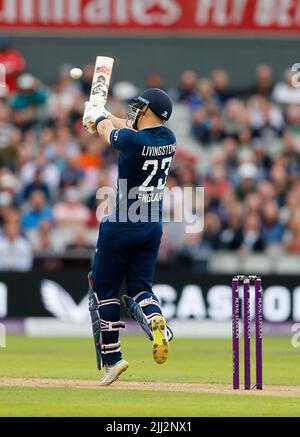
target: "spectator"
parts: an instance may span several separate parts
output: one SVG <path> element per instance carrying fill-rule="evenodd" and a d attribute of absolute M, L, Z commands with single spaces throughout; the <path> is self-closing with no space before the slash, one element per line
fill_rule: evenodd
<path fill-rule="evenodd" d="M 170 222 L 166 222 L 164 226 L 162 241 L 159 254 L 159 262 L 171 263 L 176 261 L 185 243 L 185 224 L 177 222 L 171 220 Z"/>
<path fill-rule="evenodd" d="M 100 148 L 101 144 L 99 140 L 93 139 L 91 139 L 78 158 L 78 167 L 83 171 L 87 171 L 87 170 L 92 168 L 94 169 L 98 169 L 103 165 L 102 158 L 100 154 L 101 150 Z"/>
<path fill-rule="evenodd" d="M 74 137 L 72 133 L 68 127 L 63 125 L 56 128 L 56 152 L 57 156 L 61 150 L 62 157 L 78 157 L 78 156 L 80 152 L 80 146 L 78 142 Z"/>
<path fill-rule="evenodd" d="M 288 252 L 294 254 L 299 254 L 300 252 L 300 223 L 299 214 L 295 214 L 290 220 L 288 230 L 288 232 L 285 237 L 285 247 Z"/>
<path fill-rule="evenodd" d="M 6 74 L 6 83 L 9 93 L 9 94 L 13 94 L 16 90 L 16 82 L 18 77 L 20 73 L 22 73 L 25 67 L 25 61 L 21 53 L 14 49 L 10 48 L 10 39 L 6 36 L 0 36 L 0 64 L 3 64 L 5 66 Z"/>
<path fill-rule="evenodd" d="M 244 98 L 248 98 L 252 96 L 260 96 L 269 99 L 271 98 L 274 86 L 273 79 L 273 73 L 272 69 L 269 65 L 265 64 L 261 64 L 257 66 L 255 73 L 255 83 L 247 89 L 237 91 L 237 94 Z"/>
<path fill-rule="evenodd" d="M 248 253 L 260 251 L 274 243 L 293 253 L 297 253 L 298 235 L 296 221 L 299 217 L 300 193 L 300 103 L 290 81 L 279 85 L 273 84 L 271 67 L 260 65 L 256 72 L 256 83 L 242 92 L 229 89 L 230 77 L 219 67 L 212 72 L 211 80 L 199 79 L 196 73 L 190 70 L 183 72 L 176 98 L 183 105 L 174 105 L 174 125 L 178 132 L 178 146 L 167 186 L 178 190 L 175 196 L 165 196 L 164 215 L 171 217 L 171 223 L 166 224 L 160 256 L 162 262 L 188 262 L 201 269 L 202 258 L 219 249 Z M 83 80 L 73 83 L 68 76 L 68 67 L 62 67 L 55 85 L 48 94 L 37 79 L 27 75 L 19 78 L 20 89 L 12 99 L 12 106 L 7 98 L 0 98 L 0 234 L 4 232 L 5 224 L 17 219 L 21 211 L 25 231 L 36 252 L 47 251 L 64 252 L 67 242 L 68 248 L 76 251 L 87 244 L 87 228 L 97 229 L 102 216 L 109 211 L 98 208 L 97 189 L 103 186 L 116 186 L 117 154 L 96 136 L 92 137 L 82 128 L 81 119 L 84 99 L 88 98 L 94 65 L 85 66 Z M 176 210 L 182 199 L 184 187 L 204 186 L 205 227 L 203 232 L 186 237 L 186 224 L 175 222 Z M 132 83 L 124 81 L 111 87 L 108 104 L 114 114 L 125 118 L 127 101 L 139 91 Z M 192 194 L 185 200 L 194 219 L 198 200 Z M 148 78 L 148 86 L 162 86 L 161 77 L 152 73 Z M 283 100 L 272 101 L 278 91 Z M 38 264 L 49 267 L 49 262 Z M 113 198 L 108 204 L 111 210 Z M 52 211 L 57 220 L 53 220 Z"/>
<path fill-rule="evenodd" d="M 237 99 L 230 99 L 226 104 L 224 108 L 223 116 L 224 130 L 225 135 L 232 137 L 237 137 L 239 133 L 247 127 L 248 123 L 248 113 L 247 108 L 243 102 Z"/>
<path fill-rule="evenodd" d="M 191 70 L 187 70 L 182 73 L 180 80 L 180 84 L 178 88 L 177 96 L 177 100 L 184 103 L 189 104 L 192 98 L 196 97 L 196 93 L 197 75 L 194 71 Z"/>
<path fill-rule="evenodd" d="M 276 194 L 277 201 L 280 207 L 283 207 L 286 202 L 286 195 L 288 191 L 288 175 L 287 170 L 284 166 L 280 165 L 276 165 L 274 164 L 271 169 L 270 174 L 270 179 L 274 187 Z"/>
<path fill-rule="evenodd" d="M 88 208 L 80 202 L 80 195 L 79 191 L 75 188 L 68 188 L 65 192 L 64 197 L 64 201 L 56 204 L 53 211 L 54 215 L 56 221 L 59 226 L 76 226 L 80 225 L 83 226 L 87 224 L 89 220 L 90 216 L 90 212 Z"/>
<path fill-rule="evenodd" d="M 287 166 L 291 168 L 290 169 L 291 171 L 294 166 L 296 172 L 297 173 L 299 173 L 299 151 L 300 149 L 297 144 L 297 138 L 294 134 L 290 132 L 286 132 L 283 137 L 282 141 L 283 149 L 283 155 L 286 157 L 287 161 Z"/>
<path fill-rule="evenodd" d="M 10 193 L 13 198 L 14 199 L 20 185 L 18 180 L 16 176 L 11 172 L 5 168 L 1 171 L 0 169 L 0 189 L 4 192 Z"/>
<path fill-rule="evenodd" d="M 10 112 L 9 108 L 4 105 L 0 104 L 0 168 L 3 166 L 12 169 L 16 166 L 17 150 L 18 145 L 19 147 L 21 137 L 19 131 L 13 125 L 10 121 Z"/>
<path fill-rule="evenodd" d="M 203 257 L 204 252 L 203 248 L 200 243 L 201 239 L 202 239 L 201 234 L 200 232 L 194 233 L 187 233 L 185 234 L 184 243 L 180 253 L 180 258 L 185 262 L 192 263 L 194 264 L 200 261 Z"/>
<path fill-rule="evenodd" d="M 164 82 L 162 76 L 157 72 L 153 71 L 148 74 L 146 78 L 146 88 L 156 88 L 165 89 Z"/>
<path fill-rule="evenodd" d="M 245 162 L 238 167 L 239 183 L 239 185 L 237 191 L 241 199 L 244 199 L 248 194 L 253 192 L 255 189 L 258 174 L 256 166 L 252 163 L 248 162 L 250 163 Z"/>
<path fill-rule="evenodd" d="M 59 187 L 60 182 L 61 178 L 61 172 L 58 166 L 56 165 L 41 152 L 38 156 L 27 160 L 21 167 L 19 176 L 21 181 L 25 185 L 29 184 L 34 181 L 34 179 L 37 169 L 40 169 L 42 173 L 42 180 L 48 187 L 52 196 L 55 195 Z"/>
<path fill-rule="evenodd" d="M 241 248 L 243 252 L 249 252 L 247 253 L 255 252 L 259 252 L 263 251 L 265 247 L 265 243 L 261 231 L 261 222 L 259 214 L 254 211 L 246 216 L 243 224 L 241 236 Z"/>
<path fill-rule="evenodd" d="M 203 183 L 205 192 L 209 194 L 211 199 L 211 203 L 218 204 L 223 197 L 228 191 L 230 189 L 231 185 L 227 178 L 226 172 L 224 168 L 218 166 L 213 169 L 208 179 Z"/>
<path fill-rule="evenodd" d="M 229 77 L 226 71 L 225 71 L 221 69 L 217 69 L 213 71 L 211 76 L 212 84 L 214 91 L 214 92 L 218 99 L 221 104 L 224 105 L 228 100 L 234 96 L 234 92 L 233 91 L 229 89 Z"/>
<path fill-rule="evenodd" d="M 280 243 L 282 240 L 284 232 L 284 227 L 279 221 L 279 209 L 277 204 L 273 201 L 268 201 L 263 207 L 263 216 L 262 233 L 264 241 L 268 244 L 273 244 Z"/>
<path fill-rule="evenodd" d="M 245 202 L 246 212 L 247 216 L 249 213 L 255 213 L 259 214 L 261 210 L 262 206 L 261 198 L 259 194 L 256 192 L 250 192 L 245 198 Z"/>
<path fill-rule="evenodd" d="M 284 81 L 277 84 L 274 89 L 272 97 L 276 103 L 283 105 L 296 104 L 300 104 L 300 88 L 295 88 L 292 83 L 292 78 L 293 74 L 291 70 L 289 69 L 285 71 L 284 77 Z"/>
<path fill-rule="evenodd" d="M 18 220 L 11 220 L 7 221 L 4 227 L 4 234 L 0 238 L 0 271 L 27 271 L 31 270 L 33 262 L 33 258 L 32 249 L 30 244 L 20 233 L 20 228 Z"/>
<path fill-rule="evenodd" d="M 27 201 L 31 196 L 34 191 L 39 191 L 44 193 L 45 198 L 49 203 L 51 199 L 50 191 L 48 185 L 44 182 L 43 181 L 42 169 L 41 168 L 37 168 L 35 174 L 34 180 L 25 186 L 22 194 L 22 198 Z"/>
<path fill-rule="evenodd" d="M 265 129 L 272 130 L 276 135 L 281 135 L 282 130 L 284 121 L 283 116 L 279 108 L 275 106 L 264 97 L 260 96 L 252 98 L 249 109 L 250 126 L 253 132 L 253 136 L 263 136 Z"/>
<path fill-rule="evenodd" d="M 125 81 L 121 81 L 121 82 L 116 83 L 114 87 L 114 98 L 115 96 L 114 105 L 114 113 L 116 113 L 116 108 L 117 102 L 116 100 L 123 103 L 123 104 L 127 104 L 138 96 L 139 92 L 138 88 L 130 82 Z M 110 99 L 110 103 L 112 103 L 111 100 L 113 99 Z"/>
<path fill-rule="evenodd" d="M 220 234 L 220 248 L 236 251 L 241 247 L 242 241 L 242 213 L 242 207 L 241 203 L 234 199 L 227 203 L 227 217 L 223 229 Z"/>
<path fill-rule="evenodd" d="M 53 227 L 53 221 L 46 219 L 42 219 L 38 228 L 37 232 L 31 234 L 31 239 L 33 247 L 35 253 L 39 253 L 43 254 L 46 252 L 63 253 L 64 247 L 60 240 L 55 238 L 53 232 L 52 233 Z"/>
<path fill-rule="evenodd" d="M 47 103 L 47 93 L 41 86 L 38 80 L 30 74 L 24 74 L 17 79 L 17 91 L 11 102 L 11 106 L 14 111 L 14 123 L 23 131 L 30 129 L 36 125 L 41 116 L 41 108 Z"/>
<path fill-rule="evenodd" d="M 74 105 L 76 95 L 78 94 L 80 90 L 79 85 L 77 85 L 76 81 L 72 80 L 70 76 L 70 71 L 72 67 L 69 65 L 63 65 L 60 69 L 57 83 L 53 87 L 49 96 L 48 106 L 50 114 L 54 119 L 58 110 L 66 111 L 71 111 Z"/>
<path fill-rule="evenodd" d="M 11 194 L 7 192 L 3 191 L 0 191 L 0 227 L 4 225 L 4 224 L 7 220 L 7 217 L 11 210 L 13 203 L 13 198 Z"/>
<path fill-rule="evenodd" d="M 251 90 L 250 94 L 256 94 L 266 98 L 270 98 L 272 94 L 273 86 L 273 74 L 272 70 L 270 66 L 265 64 L 260 64 L 256 69 L 256 83 L 252 90 Z"/>
<path fill-rule="evenodd" d="M 36 190 L 31 193 L 30 200 L 29 208 L 28 212 L 24 213 L 22 220 L 22 230 L 27 231 L 30 229 L 38 229 L 42 221 L 46 219 L 50 221 L 53 221 L 52 213 L 50 208 L 46 206 L 46 198 L 44 192 L 39 190 Z"/>
<path fill-rule="evenodd" d="M 226 171 L 228 175 L 229 179 L 233 181 L 236 180 L 235 174 L 235 170 L 238 164 L 238 144 L 236 140 L 231 137 L 227 137 L 222 141 L 221 145 L 225 155 L 226 159 L 225 163 L 226 167 Z"/>
<path fill-rule="evenodd" d="M 24 111 L 32 106 L 35 107 L 45 104 L 47 100 L 45 90 L 41 88 L 40 83 L 35 77 L 30 74 L 23 74 L 18 78 L 17 85 L 18 87 L 17 92 L 13 99 L 11 103 L 12 109 L 17 110 Z"/>
<path fill-rule="evenodd" d="M 266 181 L 259 182 L 261 183 L 257 186 L 257 190 L 259 195 L 261 199 L 262 205 L 264 205 L 270 201 L 275 201 L 276 199 L 276 195 L 275 188 L 271 182 L 266 180 Z"/>
<path fill-rule="evenodd" d="M 201 79 L 197 84 L 196 90 L 196 94 L 190 98 L 190 107 L 192 111 L 196 111 L 199 108 L 205 108 L 208 115 L 209 114 L 219 110 L 219 103 L 220 103 L 214 90 L 212 82 L 208 79 Z"/>
<path fill-rule="evenodd" d="M 66 159 L 65 167 L 62 171 L 61 176 L 61 184 L 62 188 L 65 188 L 69 186 L 74 186 L 79 185 L 82 180 L 84 176 L 84 171 L 79 168 L 79 165 L 77 157 L 70 157 Z"/>
<path fill-rule="evenodd" d="M 200 245 L 200 249 L 202 253 L 207 251 L 211 252 L 218 249 L 220 245 L 220 240 L 221 222 L 219 217 L 216 213 L 210 212 L 206 212 L 204 219 L 204 228 L 202 234 Z"/>
<path fill-rule="evenodd" d="M 77 228 L 75 231 L 74 241 L 66 246 L 66 250 L 70 253 L 76 254 L 75 253 L 81 254 L 85 252 L 89 254 L 93 253 L 95 249 L 95 243 L 94 245 L 89 242 L 87 238 L 86 228 L 82 227 Z"/>
<path fill-rule="evenodd" d="M 8 106 L 3 103 L 0 102 L 0 151 L 7 148 L 9 146 L 11 138 L 12 133 L 14 129 L 13 125 L 10 121 L 11 116 L 11 112 Z"/>
<path fill-rule="evenodd" d="M 286 194 L 286 198 L 285 205 L 281 208 L 280 213 L 280 221 L 286 226 L 293 216 L 294 217 L 300 217 L 300 200 L 299 196 L 295 190 L 291 189 L 287 195 Z"/>
<path fill-rule="evenodd" d="M 286 132 L 294 135 L 299 151 L 299 147 L 300 143 L 299 141 L 300 131 L 300 105 L 296 104 L 294 104 L 287 107 L 285 112 L 286 122 Z"/>
<path fill-rule="evenodd" d="M 198 94 L 190 98 L 190 107 L 193 113 L 193 132 L 198 139 L 205 144 L 221 141 L 224 136 L 223 127 L 223 123 L 220 112 L 220 102 L 217 97 L 212 86 L 212 83 L 208 80 L 201 80 L 198 84 L 197 88 Z"/>

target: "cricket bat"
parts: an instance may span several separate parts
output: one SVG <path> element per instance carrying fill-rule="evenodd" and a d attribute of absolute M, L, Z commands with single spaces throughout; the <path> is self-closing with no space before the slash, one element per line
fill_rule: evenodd
<path fill-rule="evenodd" d="M 111 77 L 113 68 L 114 60 L 113 58 L 102 56 L 97 56 L 96 61 L 91 92 L 90 98 L 90 102 L 94 104 L 94 105 L 103 106 L 106 104 L 107 100 Z"/>

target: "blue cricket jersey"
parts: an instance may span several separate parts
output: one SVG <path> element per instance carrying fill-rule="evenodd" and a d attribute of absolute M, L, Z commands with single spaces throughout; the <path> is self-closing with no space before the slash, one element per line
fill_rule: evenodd
<path fill-rule="evenodd" d="M 168 128 L 164 126 L 159 127 L 147 128 L 140 131 L 135 131 L 127 128 L 117 129 L 112 131 L 110 140 L 112 147 L 120 152 L 118 165 L 119 173 L 119 179 L 116 210 L 118 221 L 124 220 L 124 212 L 128 213 L 130 222 L 132 215 L 140 217 L 140 221 L 162 221 L 162 206 L 164 190 L 170 168 L 176 149 L 176 139 L 172 131 Z"/>

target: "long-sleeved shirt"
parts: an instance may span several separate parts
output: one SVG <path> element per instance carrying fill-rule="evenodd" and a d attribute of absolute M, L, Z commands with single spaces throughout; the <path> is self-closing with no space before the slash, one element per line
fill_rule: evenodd
<path fill-rule="evenodd" d="M 26 239 L 19 235 L 15 240 L 11 240 L 6 237 L 0 237 L 0 271 L 29 271 L 32 267 L 33 262 L 33 258 L 32 249 L 30 243 Z"/>

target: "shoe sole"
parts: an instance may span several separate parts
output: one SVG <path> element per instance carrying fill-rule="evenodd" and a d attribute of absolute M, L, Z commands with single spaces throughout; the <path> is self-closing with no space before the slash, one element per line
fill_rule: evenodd
<path fill-rule="evenodd" d="M 113 382 L 117 381 L 121 374 L 123 373 L 128 369 L 129 365 L 128 363 L 123 363 L 121 367 L 118 370 L 118 372 L 114 379 L 104 384 L 100 384 L 105 387 L 106 386 L 108 386 L 112 384 Z"/>
<path fill-rule="evenodd" d="M 153 357 L 156 363 L 161 364 L 165 363 L 168 357 L 169 349 L 169 344 L 166 335 L 166 320 L 162 317 L 158 316 L 153 318 L 151 322 L 151 326 L 153 334 L 154 339 L 153 340 L 153 344 L 152 348 L 153 352 Z"/>

